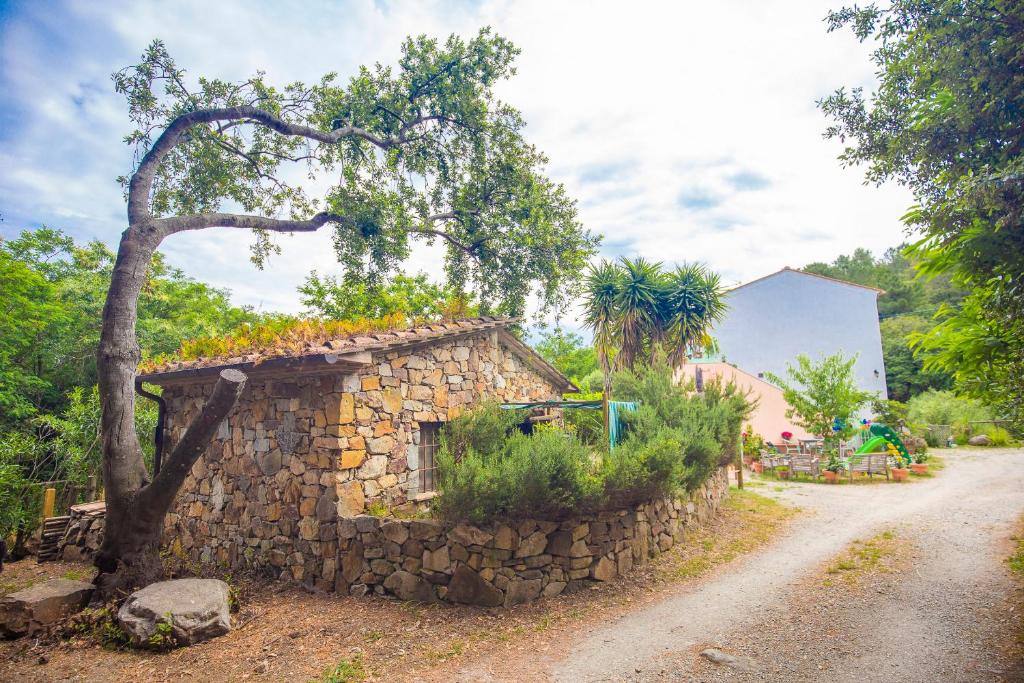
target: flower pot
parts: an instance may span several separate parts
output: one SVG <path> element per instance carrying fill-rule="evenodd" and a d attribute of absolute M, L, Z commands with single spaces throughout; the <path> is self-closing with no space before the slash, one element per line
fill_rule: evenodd
<path fill-rule="evenodd" d="M 830 470 L 824 470 L 823 474 L 825 481 L 829 483 L 835 483 L 838 479 L 838 473 Z"/>
<path fill-rule="evenodd" d="M 777 470 L 778 477 L 781 479 L 789 479 L 790 477 L 790 472 L 787 470 Z"/>
<path fill-rule="evenodd" d="M 914 474 L 919 475 L 926 474 L 928 471 L 928 463 L 911 463 L 911 469 Z"/>
<path fill-rule="evenodd" d="M 753 471 L 758 474 L 763 473 L 763 464 L 758 461 L 754 461 L 752 465 Z"/>
<path fill-rule="evenodd" d="M 907 481 L 908 479 L 910 470 L 901 468 L 892 468 L 891 471 L 894 481 Z"/>
<path fill-rule="evenodd" d="M 748 456 L 749 457 L 744 457 L 743 460 L 744 464 L 749 467 L 752 466 L 753 462 L 753 458 Z"/>

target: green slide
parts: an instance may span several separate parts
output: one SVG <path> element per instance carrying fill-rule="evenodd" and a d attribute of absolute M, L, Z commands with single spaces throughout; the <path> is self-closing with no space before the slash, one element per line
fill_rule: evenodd
<path fill-rule="evenodd" d="M 860 454 L 880 452 L 887 450 L 885 443 L 892 443 L 901 455 L 905 463 L 911 462 L 910 455 L 902 441 L 896 433 L 890 428 L 883 424 L 875 423 L 870 426 L 869 431 L 874 436 L 855 451 L 855 454 Z"/>
<path fill-rule="evenodd" d="M 868 440 L 860 447 L 855 452 L 856 455 L 884 452 L 887 450 L 887 440 L 881 436 L 874 436 Z"/>

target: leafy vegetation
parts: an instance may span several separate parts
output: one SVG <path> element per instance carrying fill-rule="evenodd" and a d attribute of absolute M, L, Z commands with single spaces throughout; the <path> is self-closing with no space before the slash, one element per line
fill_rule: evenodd
<path fill-rule="evenodd" d="M 652 263 L 642 258 L 630 259 L 623 258 L 619 263 L 604 261 L 590 269 L 585 285 L 584 318 L 588 327 L 592 329 L 600 367 L 605 376 L 605 388 L 609 387 L 612 358 L 617 369 L 629 369 L 639 362 L 649 362 L 659 353 L 665 353 L 674 367 L 682 364 L 690 353 L 713 345 L 708 330 L 726 311 L 720 277 L 699 264 L 682 265 L 670 272 L 663 272 L 661 263 Z"/>
<path fill-rule="evenodd" d="M 911 424 L 930 425 L 946 425 L 957 426 L 966 425 L 971 422 L 991 420 L 990 411 L 977 400 L 958 396 L 951 391 L 938 391 L 932 390 L 912 398 L 907 405 L 907 419 Z"/>
<path fill-rule="evenodd" d="M 616 397 L 640 403 L 637 411 L 624 413 L 625 437 L 617 447 L 609 451 L 606 440 L 596 445 L 584 442 L 574 431 L 565 432 L 551 427 L 535 427 L 532 435 L 521 434 L 517 428 L 525 416 L 515 411 L 504 411 L 494 404 L 483 405 L 447 425 L 438 457 L 440 493 L 435 507 L 445 518 L 482 523 L 498 519 L 511 520 L 532 517 L 558 519 L 573 514 L 691 490 L 703 483 L 719 464 L 736 457 L 740 428 L 751 407 L 735 387 L 710 383 L 701 394 L 673 384 L 671 368 L 661 354 L 652 365 L 615 374 Z"/>
<path fill-rule="evenodd" d="M 1001 416 L 1024 425 L 1024 387 L 1019 380 L 1024 370 L 1024 233 L 1021 228 L 1024 199 L 1024 128 L 1020 125 L 1024 102 L 1023 41 L 1024 12 L 1019 2 L 964 3 L 960 0 L 895 0 L 890 3 L 845 7 L 828 15 L 829 31 L 849 28 L 859 40 L 876 42 L 872 57 L 879 79 L 878 89 L 866 96 L 860 88 L 840 89 L 818 104 L 834 122 L 826 134 L 847 144 L 840 158 L 845 165 L 866 164 L 866 179 L 877 184 L 892 180 L 911 189 L 915 202 L 903 218 L 908 231 L 923 235 L 908 251 L 925 277 L 946 276 L 969 293 L 960 305 L 945 305 L 939 312 L 939 324 L 915 337 L 916 350 L 926 369 L 953 375 L 959 389 L 993 406 Z"/>
<path fill-rule="evenodd" d="M 152 370 L 174 360 L 194 360 L 202 358 L 231 357 L 246 354 L 256 354 L 263 357 L 283 356 L 302 352 L 311 346 L 323 344 L 326 340 L 341 339 L 360 334 L 393 330 L 408 326 L 410 322 L 401 314 L 395 313 L 380 319 L 326 320 L 279 316 L 260 324 L 246 324 L 228 334 L 190 339 L 183 342 L 179 350 L 175 354 L 157 356 L 139 365 L 142 371 Z"/>
<path fill-rule="evenodd" d="M 368 282 L 320 275 L 314 270 L 299 288 L 302 303 L 307 309 L 308 314 L 321 319 L 340 320 L 378 319 L 398 315 L 410 320 L 415 319 L 431 320 L 463 318 L 477 315 L 479 307 L 473 304 L 471 296 L 452 287 L 431 283 L 425 273 L 409 276 L 397 274 L 386 282 Z"/>
<path fill-rule="evenodd" d="M 766 373 L 766 378 L 781 388 L 785 399 L 789 406 L 786 413 L 787 418 L 796 418 L 798 424 L 822 439 L 848 438 L 855 428 L 853 422 L 859 410 L 870 401 L 873 395 L 858 388 L 853 372 L 856 357 L 847 359 L 839 353 L 825 357 L 816 363 L 804 354 L 797 356 L 796 365 L 788 365 L 788 381 L 772 373 Z"/>

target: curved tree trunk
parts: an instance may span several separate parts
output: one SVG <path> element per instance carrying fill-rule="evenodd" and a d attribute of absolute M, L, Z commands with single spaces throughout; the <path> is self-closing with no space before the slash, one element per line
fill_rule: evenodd
<path fill-rule="evenodd" d="M 96 600 L 106 600 L 128 590 L 160 580 L 164 575 L 158 547 L 164 518 L 192 465 L 202 454 L 219 424 L 233 408 L 245 383 L 245 375 L 232 369 L 222 372 L 212 395 L 170 455 L 153 481 L 149 481 L 134 423 L 136 370 L 141 356 L 136 334 L 137 303 L 153 255 L 163 236 L 157 228 L 146 226 L 130 228 L 123 233 L 103 314 L 102 329 L 97 361 L 102 405 L 101 424 L 104 481 L 107 494 L 107 506 L 104 541 L 95 561 L 98 570 Z"/>

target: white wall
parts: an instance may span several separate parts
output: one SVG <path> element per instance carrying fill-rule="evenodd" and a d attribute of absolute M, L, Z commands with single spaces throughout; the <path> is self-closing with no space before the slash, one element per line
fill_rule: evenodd
<path fill-rule="evenodd" d="M 859 354 L 854 370 L 859 386 L 865 390 L 887 396 L 877 309 L 877 292 L 868 289 L 836 282 L 790 270 L 783 271 L 733 290 L 726 297 L 729 308 L 725 318 L 711 333 L 717 340 L 724 360 L 755 376 L 769 371 L 786 379 L 786 366 L 802 353 L 816 360 L 840 351 L 847 357 Z"/>

